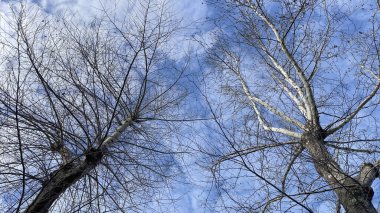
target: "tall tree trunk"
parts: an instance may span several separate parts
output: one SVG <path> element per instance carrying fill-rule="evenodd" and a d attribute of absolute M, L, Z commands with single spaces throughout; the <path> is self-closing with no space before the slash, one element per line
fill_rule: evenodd
<path fill-rule="evenodd" d="M 336 161 L 332 158 L 325 145 L 324 138 L 324 134 L 323 130 L 318 130 L 303 134 L 302 145 L 307 149 L 313 160 L 314 165 L 319 175 L 324 178 L 329 185 L 333 188 L 340 201 L 347 213 L 375 213 L 377 212 L 371 201 L 372 196 L 369 196 L 370 186 L 365 186 L 358 180 L 346 174 L 340 167 Z"/>
<path fill-rule="evenodd" d="M 73 161 L 59 168 L 59 169 L 52 173 L 50 179 L 46 183 L 39 193 L 28 207 L 25 213 L 47 213 L 52 205 L 58 198 L 61 195 L 71 186 L 75 184 L 79 180 L 97 166 L 100 161 L 102 157 L 102 153 L 91 148 L 91 152 L 86 153 L 86 159 L 81 161 Z"/>
<path fill-rule="evenodd" d="M 28 207 L 25 213 L 46 213 L 52 205 L 58 198 L 62 194 L 71 186 L 79 180 L 97 166 L 103 157 L 107 150 L 107 146 L 112 143 L 116 141 L 120 136 L 133 122 L 133 118 L 127 118 L 115 131 L 112 135 L 107 138 L 100 144 L 98 149 L 91 148 L 85 152 L 85 160 L 73 159 L 68 163 L 64 165 L 54 172 L 52 174 L 49 180 L 40 191 L 38 195 Z"/>

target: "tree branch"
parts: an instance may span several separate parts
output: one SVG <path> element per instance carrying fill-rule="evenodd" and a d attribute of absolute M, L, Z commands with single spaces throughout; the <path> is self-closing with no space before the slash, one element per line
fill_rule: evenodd
<path fill-rule="evenodd" d="M 352 113 L 343 119 L 336 127 L 332 128 L 329 128 L 334 125 L 337 121 L 334 122 L 328 125 L 327 124 L 326 130 L 327 130 L 326 134 L 329 135 L 330 135 L 334 133 L 340 129 L 346 124 L 352 120 L 367 103 L 376 95 L 380 87 L 380 80 L 379 80 L 372 92 L 364 99 Z"/>

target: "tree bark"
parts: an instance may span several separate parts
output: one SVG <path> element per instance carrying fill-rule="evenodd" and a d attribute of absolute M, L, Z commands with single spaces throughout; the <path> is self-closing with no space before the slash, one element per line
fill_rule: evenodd
<path fill-rule="evenodd" d="M 359 181 L 345 173 L 331 156 L 326 147 L 324 140 L 325 134 L 323 130 L 316 130 L 304 134 L 302 140 L 303 145 L 308 151 L 312 158 L 316 170 L 320 176 L 324 178 L 329 185 L 333 188 L 340 201 L 347 213 L 375 213 L 377 212 L 371 201 L 372 198 L 369 194 L 371 188 L 360 183 Z"/>
<path fill-rule="evenodd" d="M 75 184 L 79 180 L 97 166 L 100 161 L 102 157 L 102 152 L 91 149 L 89 153 L 86 154 L 86 160 L 81 160 L 73 161 L 64 165 L 54 172 L 52 173 L 50 178 L 44 185 L 36 197 L 26 210 L 25 213 L 47 213 L 52 205 L 58 198 L 61 195 L 71 186 Z"/>
<path fill-rule="evenodd" d="M 115 131 L 113 134 L 106 139 L 100 144 L 98 149 L 90 148 L 85 154 L 85 160 L 73 159 L 68 163 L 64 165 L 54 172 L 52 173 L 51 177 L 40 191 L 38 195 L 28 207 L 25 213 L 47 213 L 49 209 L 52 205 L 58 198 L 62 194 L 71 186 L 74 184 L 98 165 L 107 149 L 108 145 L 116 141 L 125 130 L 132 124 L 133 120 L 132 118 L 127 118 Z"/>

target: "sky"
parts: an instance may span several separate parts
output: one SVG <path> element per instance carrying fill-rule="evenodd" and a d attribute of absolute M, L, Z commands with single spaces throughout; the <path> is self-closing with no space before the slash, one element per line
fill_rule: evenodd
<path fill-rule="evenodd" d="M 175 191 L 163 190 L 161 195 L 158 195 L 158 197 L 170 196 L 179 200 L 175 203 L 162 201 L 158 201 L 146 211 L 149 212 L 157 207 L 157 211 L 162 212 L 181 212 L 185 213 L 198 212 L 212 212 L 212 210 L 208 209 L 203 206 L 205 199 L 212 200 L 215 192 L 210 189 L 210 185 L 206 185 L 203 181 L 205 177 L 203 173 L 198 173 L 199 170 L 195 170 L 196 158 L 193 156 L 188 156 L 178 162 L 182 163 L 186 162 L 187 165 L 184 165 L 184 174 L 176 179 L 177 182 L 173 185 Z M 215 30 L 212 24 L 206 21 L 206 17 L 210 17 L 214 15 L 215 10 L 211 8 L 202 0 L 166 0 L 170 6 L 170 10 L 177 20 L 181 20 L 181 25 L 184 29 L 181 33 L 174 35 L 178 37 L 173 39 L 176 43 L 171 44 L 177 53 L 173 59 L 182 60 L 186 55 L 189 48 L 196 48 L 198 43 L 193 40 L 189 39 L 184 35 L 195 35 L 205 39 Z M 39 6 L 47 13 L 53 16 L 62 14 L 68 11 L 77 13 L 79 17 L 90 20 L 99 14 L 102 7 L 114 8 L 110 10 L 118 15 L 122 16 L 125 10 L 135 3 L 140 2 L 137 0 L 110 0 L 106 1 L 92 0 L 33 0 L 29 3 Z M 324 212 L 329 208 L 327 203 L 320 203 L 315 212 Z M 9 0 L 0 0 L 0 12 L 7 7 L 5 3 L 13 1 Z M 192 65 L 189 71 L 200 69 L 196 65 Z M 358 20 L 363 19 L 363 15 L 356 15 Z M 379 197 L 375 197 L 374 203 L 379 203 Z M 375 184 L 375 191 L 380 185 L 378 181 Z M 113 6 L 117 3 L 117 7 Z"/>

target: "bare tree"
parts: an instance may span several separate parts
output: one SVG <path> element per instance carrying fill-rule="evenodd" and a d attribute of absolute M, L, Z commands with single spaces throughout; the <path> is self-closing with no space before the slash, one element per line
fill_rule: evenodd
<path fill-rule="evenodd" d="M 38 8 L 23 3 L 11 6 L 10 12 L 1 17 L 2 22 L 0 36 L 1 53 L 0 118 L 0 183 L 1 211 L 10 212 L 47 212 L 53 210 L 64 212 L 97 212 L 137 210 L 153 199 L 152 195 L 158 188 L 163 180 L 172 174 L 174 161 L 169 142 L 171 129 L 167 120 L 174 119 L 178 111 L 178 107 L 187 92 L 178 84 L 184 71 L 175 64 L 171 55 L 169 42 L 178 24 L 171 18 L 165 1 L 144 1 L 132 5 L 123 17 L 114 15 L 104 8 L 101 16 L 89 22 L 82 21 L 78 22 L 78 18 L 59 18 L 46 14 Z"/>
<path fill-rule="evenodd" d="M 374 193 L 371 185 L 379 175 L 379 137 L 378 133 L 380 73 L 380 32 L 379 11 L 375 1 L 358 4 L 339 1 L 312 1 L 308 0 L 288 1 L 235 0 L 226 2 L 221 9 L 224 19 L 219 21 L 211 43 L 201 42 L 207 48 L 208 62 L 212 66 L 210 74 L 218 74 L 213 76 L 220 85 L 220 89 L 216 90 L 218 99 L 211 95 L 207 99 L 221 137 L 212 153 L 214 157 L 213 171 L 220 190 L 222 209 L 231 208 L 235 211 L 251 212 L 260 211 L 283 211 L 293 208 L 302 208 L 307 211 L 312 212 L 317 202 L 336 203 L 336 209 L 339 213 L 341 204 L 347 212 L 377 212 L 371 201 Z M 228 94 L 229 98 L 221 99 L 219 94 Z"/>

